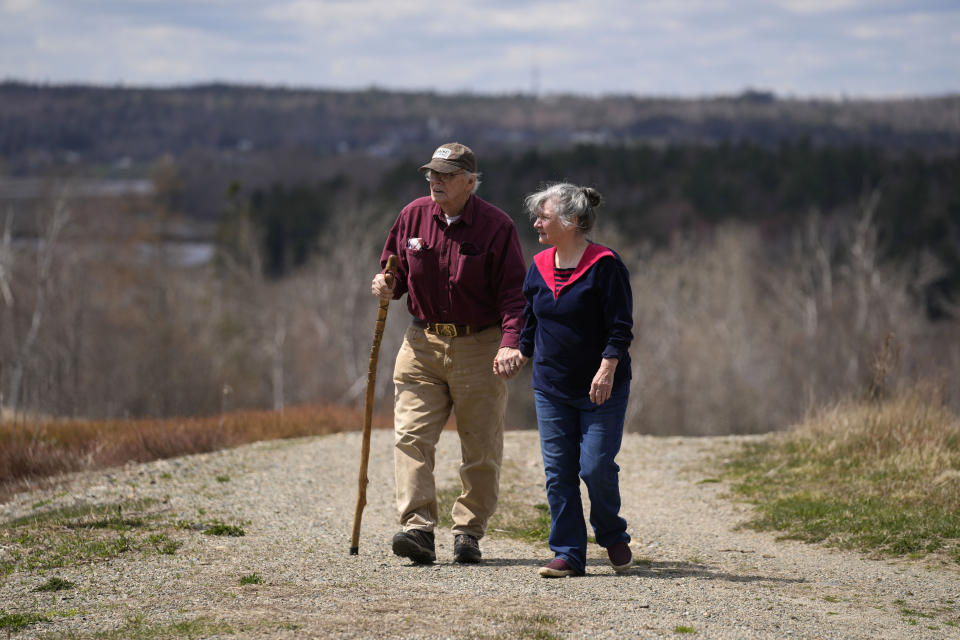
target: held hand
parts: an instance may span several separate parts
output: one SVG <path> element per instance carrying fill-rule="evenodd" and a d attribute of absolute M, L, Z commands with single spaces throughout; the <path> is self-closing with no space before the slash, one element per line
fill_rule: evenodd
<path fill-rule="evenodd" d="M 378 273 L 373 279 L 371 286 L 371 291 L 373 295 L 383 300 L 390 300 L 393 295 L 393 287 L 388 285 L 384 274 Z"/>
<path fill-rule="evenodd" d="M 618 359 L 612 358 L 604 358 L 592 381 L 590 388 L 589 395 L 590 400 L 595 404 L 600 405 L 604 403 L 611 395 L 615 371 L 618 363 Z"/>
<path fill-rule="evenodd" d="M 509 379 L 517 375 L 527 360 L 518 349 L 507 347 L 501 347 L 498 351 L 493 363 L 493 373 L 496 375 L 505 379 Z"/>

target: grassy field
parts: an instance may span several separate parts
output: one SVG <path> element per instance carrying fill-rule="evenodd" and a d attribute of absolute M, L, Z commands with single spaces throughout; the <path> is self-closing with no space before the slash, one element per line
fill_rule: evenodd
<path fill-rule="evenodd" d="M 777 532 L 784 537 L 862 551 L 884 557 L 923 558 L 931 567 L 960 565 L 960 419 L 945 408 L 936 392 L 920 389 L 882 400 L 848 402 L 821 410 L 789 431 L 754 440 L 724 466 L 724 475 L 739 496 L 756 504 L 757 516 L 748 526 Z M 188 514 L 172 512 L 164 499 L 143 498 L 104 504 L 51 508 L 47 501 L 37 502 L 31 515 L 0 523 L 0 582 L 31 575 L 30 591 L 38 594 L 83 589 L 74 572 L 57 577 L 60 569 L 84 567 L 119 557 L 152 558 L 189 553 L 195 536 L 243 537 L 249 521 L 224 522 L 200 509 Z M 33 446 L 61 452 L 62 459 L 83 467 L 122 463 L 122 453 L 155 458 L 250 441 L 359 428 L 361 417 L 353 411 L 332 407 L 311 407 L 284 412 L 248 412 L 207 419 L 102 423 L 55 422 L 36 429 Z M 491 524 L 494 533 L 542 545 L 549 532 L 549 508 L 508 489 Z M 96 634 L 99 638 L 196 637 L 237 633 L 248 629 L 202 617 L 171 624 L 152 622 L 137 614 L 121 628 Z M 42 622 L 85 615 L 84 610 L 59 604 L 16 612 L 0 606 L 0 634 L 9 636 Z M 532 616 L 515 622 L 523 628 L 517 637 L 552 637 L 553 618 Z M 460 488 L 448 486 L 439 488 L 441 526 L 450 527 L 449 512 Z M 895 601 L 905 619 L 932 624 L 929 614 L 903 599 Z M 247 571 L 232 578 L 237 586 L 263 584 L 265 576 Z M 25 429 L 6 426 L 2 437 L 28 445 Z M 231 478 L 218 470 L 209 475 L 217 483 L 229 483 Z M 676 625 L 674 634 L 697 634 L 694 626 Z M 118 446 L 134 434 L 139 445 Z M 634 564 L 649 568 L 651 561 L 640 556 Z M 91 456 L 99 448 L 113 453 L 101 457 Z M 511 487 L 510 474 L 504 474 L 504 487 Z M 377 418 L 378 427 L 388 426 L 384 418 Z M 952 619 L 942 624 L 957 626 Z"/>
<path fill-rule="evenodd" d="M 950 563 L 960 563 L 960 419 L 946 408 L 936 390 L 917 389 L 890 398 L 847 402 L 821 410 L 792 429 L 750 444 L 723 469 L 738 495 L 756 504 L 758 514 L 747 526 L 779 532 L 786 537 L 889 556 L 935 557 Z M 333 405 L 291 408 L 283 412 L 245 411 L 204 418 L 91 422 L 85 421 L 51 421 L 0 426 L 0 498 L 60 473 L 204 452 L 261 440 L 306 436 L 358 429 L 363 421 L 358 411 Z M 549 529 L 549 515 L 543 504 L 517 512 L 504 506 L 496 524 L 511 536 L 544 540 Z M 441 501 L 451 504 L 458 490 L 441 490 Z M 375 428 L 390 427 L 389 416 L 374 418 Z"/>
<path fill-rule="evenodd" d="M 143 420 L 82 421 L 74 420 L 34 420 L 0 423 L 0 499 L 43 479 L 65 472 L 109 467 L 132 461 L 139 462 L 216 450 L 262 440 L 308 436 L 361 429 L 363 417 L 361 411 L 333 405 L 291 407 L 283 411 L 238 411 L 210 417 Z M 373 428 L 386 428 L 392 425 L 391 417 L 378 416 L 373 419 Z"/>
<path fill-rule="evenodd" d="M 948 411 L 936 390 L 919 388 L 884 400 L 849 402 L 819 411 L 794 429 L 748 446 L 739 457 L 726 465 L 726 472 L 735 482 L 735 491 L 758 506 L 758 515 L 748 525 L 757 529 L 779 531 L 783 537 L 854 549 L 885 556 L 931 557 L 947 563 L 960 563 L 960 418 Z"/>
<path fill-rule="evenodd" d="M 16 571 L 42 574 L 51 570 L 90 564 L 131 553 L 175 555 L 182 544 L 183 535 L 201 535 L 240 537 L 246 535 L 242 527 L 215 519 L 191 520 L 174 517 L 159 500 L 142 499 L 122 503 L 69 507 L 44 511 L 0 524 L 0 544 L 6 551 L 0 559 L 0 580 Z M 40 590 L 51 591 L 72 589 L 74 584 L 52 578 Z"/>

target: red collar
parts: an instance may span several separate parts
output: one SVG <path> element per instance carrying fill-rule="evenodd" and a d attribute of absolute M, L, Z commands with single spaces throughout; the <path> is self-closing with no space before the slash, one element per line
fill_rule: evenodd
<path fill-rule="evenodd" d="M 556 299 L 561 291 L 566 287 L 570 285 L 589 270 L 597 261 L 606 256 L 616 257 L 614 253 L 608 248 L 598 244 L 590 243 L 581 257 L 573 273 L 558 291 L 555 286 L 554 271 L 556 247 L 552 247 L 535 255 L 534 260 L 539 272 Z"/>

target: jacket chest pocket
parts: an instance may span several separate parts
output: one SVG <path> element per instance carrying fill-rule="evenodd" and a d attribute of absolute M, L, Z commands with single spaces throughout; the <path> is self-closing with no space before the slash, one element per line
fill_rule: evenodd
<path fill-rule="evenodd" d="M 462 283 L 484 284 L 486 279 L 486 253 L 470 254 L 465 254 L 461 253 L 457 255 L 456 281 Z"/>
<path fill-rule="evenodd" d="M 421 277 L 435 278 L 439 272 L 437 255 L 435 251 L 428 247 L 424 247 L 416 249 L 407 247 L 406 252 L 406 258 L 410 280 L 416 280 Z"/>

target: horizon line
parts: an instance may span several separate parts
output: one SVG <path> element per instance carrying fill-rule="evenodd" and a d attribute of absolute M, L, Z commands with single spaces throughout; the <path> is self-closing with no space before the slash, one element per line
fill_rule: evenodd
<path fill-rule="evenodd" d="M 787 101 L 873 102 L 947 99 L 960 98 L 960 89 L 938 93 L 900 93 L 894 92 L 881 94 L 815 93 L 803 94 L 779 91 L 769 88 L 748 86 L 728 92 L 706 92 L 701 94 L 616 92 L 579 93 L 572 91 L 527 91 L 523 90 L 481 91 L 465 88 L 451 90 L 424 87 L 404 88 L 384 86 L 374 83 L 352 87 L 237 81 L 214 79 L 180 83 L 127 83 L 123 81 L 112 83 L 83 80 L 39 80 L 5 77 L 0 80 L 0 87 L 19 85 L 38 88 L 63 89 L 87 88 L 92 89 L 158 91 L 196 90 L 217 87 L 241 89 L 255 89 L 271 91 L 349 93 L 370 93 L 374 92 L 417 95 L 435 95 L 443 97 L 474 96 L 490 98 L 525 97 L 543 100 L 562 98 L 576 98 L 594 100 L 631 98 L 645 100 L 686 101 L 705 100 L 744 99 Z"/>

